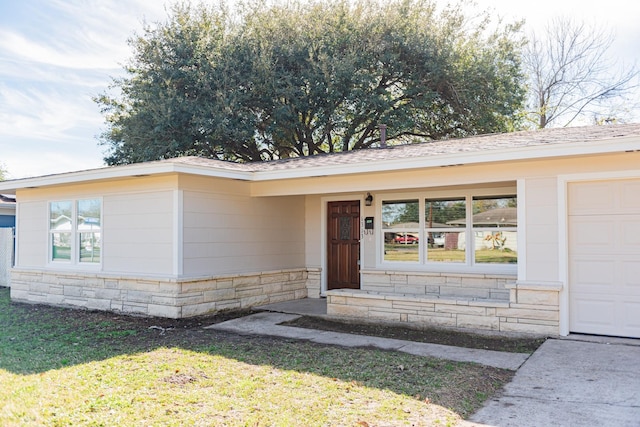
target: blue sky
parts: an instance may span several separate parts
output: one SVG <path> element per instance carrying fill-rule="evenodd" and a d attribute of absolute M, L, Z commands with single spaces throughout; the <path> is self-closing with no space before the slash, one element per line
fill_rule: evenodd
<path fill-rule="evenodd" d="M 126 39 L 142 29 L 143 21 L 155 22 L 166 18 L 163 0 L 0 0 L 0 163 L 8 172 L 11 179 L 103 167 L 103 147 L 99 146 L 97 137 L 105 128 L 103 117 L 92 98 L 107 89 L 112 77 L 123 76 L 122 66 L 131 55 Z M 509 20 L 525 18 L 530 28 L 541 28 L 553 15 L 570 15 L 589 23 L 605 25 L 616 31 L 616 43 L 610 52 L 620 61 L 640 64 L 640 26 L 636 23 L 640 10 L 640 4 L 635 0 L 610 0 L 606 2 L 587 0 L 540 0 L 533 2 L 509 0 L 476 0 L 481 9 L 491 7 Z"/>

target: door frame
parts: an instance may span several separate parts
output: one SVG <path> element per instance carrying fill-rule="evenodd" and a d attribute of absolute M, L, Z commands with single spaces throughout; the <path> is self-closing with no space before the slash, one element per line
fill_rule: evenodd
<path fill-rule="evenodd" d="M 361 263 L 364 255 L 363 246 L 363 240 L 362 236 L 363 230 L 362 208 L 364 205 L 364 200 L 365 196 L 362 194 L 353 194 L 349 195 L 329 196 L 321 197 L 321 228 L 320 226 L 321 240 L 320 242 L 321 246 L 320 250 L 321 258 L 321 276 L 320 297 L 326 297 L 326 295 L 328 284 L 328 279 L 327 275 L 328 267 L 327 253 L 328 249 L 327 235 L 328 207 L 328 202 L 353 201 L 359 201 L 361 209 L 360 210 L 360 241 L 359 248 L 360 252 L 359 257 Z M 360 283 L 362 287 L 362 273 L 360 270 Z"/>
<path fill-rule="evenodd" d="M 559 280 L 563 285 L 559 297 L 559 334 L 562 336 L 568 336 L 570 332 L 570 294 L 571 292 L 569 278 L 569 243 L 568 226 L 569 220 L 568 216 L 569 210 L 568 189 L 569 183 L 578 183 L 586 181 L 604 181 L 622 179 L 639 179 L 640 175 L 637 170 L 624 170 L 620 171 L 615 171 L 569 174 L 557 176 L 558 217 L 558 247 L 559 263 L 558 268 Z"/>

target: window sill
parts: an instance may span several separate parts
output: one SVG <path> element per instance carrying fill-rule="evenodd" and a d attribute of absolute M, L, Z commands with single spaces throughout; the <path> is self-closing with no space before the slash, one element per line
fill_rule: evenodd
<path fill-rule="evenodd" d="M 46 268 L 51 270 L 72 271 L 102 271 L 102 263 L 74 263 L 59 261 L 51 261 L 46 264 Z"/>

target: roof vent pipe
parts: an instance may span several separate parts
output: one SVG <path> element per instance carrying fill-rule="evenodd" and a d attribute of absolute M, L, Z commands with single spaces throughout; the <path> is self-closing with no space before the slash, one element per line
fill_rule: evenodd
<path fill-rule="evenodd" d="M 385 148 L 387 147 L 386 142 L 386 133 L 387 125 L 385 124 L 381 124 L 379 125 L 380 133 L 380 148 Z"/>

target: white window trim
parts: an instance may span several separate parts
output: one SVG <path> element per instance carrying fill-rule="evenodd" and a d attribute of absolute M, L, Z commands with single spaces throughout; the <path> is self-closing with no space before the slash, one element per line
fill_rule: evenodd
<path fill-rule="evenodd" d="M 103 228 L 103 197 L 87 197 L 65 198 L 52 200 L 47 201 L 47 243 L 48 247 L 47 252 L 47 266 L 58 269 L 79 270 L 101 270 L 103 262 L 103 240 L 101 246 L 99 263 L 79 262 L 80 249 L 78 241 L 79 235 L 77 224 L 78 210 L 78 201 L 85 200 L 100 200 L 100 225 L 101 241 L 104 237 Z M 50 226 L 51 204 L 57 202 L 71 202 L 72 206 L 71 216 L 72 222 L 70 231 L 72 244 L 71 249 L 71 260 L 53 260 L 53 250 L 52 237 L 54 232 L 52 231 Z"/>
<path fill-rule="evenodd" d="M 424 246 L 425 237 L 424 214 L 419 216 L 420 227 L 419 232 L 419 261 L 391 262 L 384 260 L 384 234 L 387 229 L 383 229 L 382 212 L 382 206 L 383 202 L 418 200 L 419 204 L 419 212 L 423 213 L 425 209 L 425 199 L 465 198 L 466 202 L 467 215 L 466 213 L 465 238 L 466 242 L 473 242 L 473 234 L 472 215 L 473 206 L 472 201 L 474 197 L 505 197 L 509 196 L 518 197 L 517 188 L 510 189 L 504 188 L 488 189 L 462 189 L 451 191 L 445 190 L 404 193 L 392 193 L 380 194 L 376 199 L 376 228 L 379 232 L 376 241 L 376 269 L 383 270 L 410 271 L 419 271 L 439 273 L 480 274 L 494 274 L 517 275 L 519 262 L 515 264 L 493 264 L 487 263 L 475 264 L 475 245 L 467 245 L 465 263 L 427 262 Z M 490 228 L 493 230 L 518 231 L 518 227 L 509 227 L 502 229 Z M 475 230 L 482 230 L 487 227 L 475 227 Z M 522 246 L 519 241 L 518 247 Z"/>

